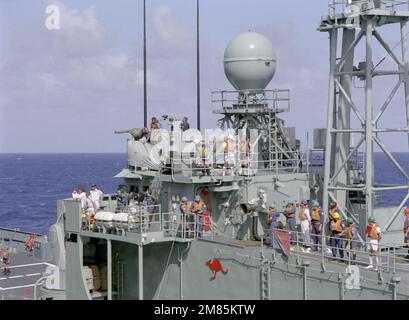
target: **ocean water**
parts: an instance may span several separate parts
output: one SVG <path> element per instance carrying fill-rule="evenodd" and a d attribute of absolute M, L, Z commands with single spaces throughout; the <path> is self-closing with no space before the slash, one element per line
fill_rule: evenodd
<path fill-rule="evenodd" d="M 71 197 L 72 191 L 82 185 L 88 190 L 94 182 L 104 193 L 113 193 L 118 185 L 122 183 L 122 178 L 112 178 L 126 166 L 126 154 L 0 154 L 0 226 L 8 228 L 18 228 L 25 231 L 48 234 L 48 229 L 56 220 L 56 200 Z"/>
<path fill-rule="evenodd" d="M 118 185 L 122 183 L 122 179 L 112 178 L 126 166 L 126 154 L 0 154 L 0 227 L 15 228 L 26 231 L 48 234 L 48 229 L 56 221 L 56 204 L 58 199 L 70 197 L 72 191 L 82 185 L 89 189 L 94 181 L 104 193 L 114 193 Z M 405 179 L 400 174 L 383 154 L 375 154 L 375 178 L 377 183 L 404 183 Z M 391 191 L 378 194 L 379 206 L 397 205 L 404 196 L 405 191 Z M 409 153 L 396 153 L 395 157 L 402 167 L 409 172 Z"/>

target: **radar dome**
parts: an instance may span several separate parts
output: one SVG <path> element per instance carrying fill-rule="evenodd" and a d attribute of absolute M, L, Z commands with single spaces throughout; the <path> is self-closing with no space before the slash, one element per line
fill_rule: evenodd
<path fill-rule="evenodd" d="M 276 69 L 276 55 L 271 42 L 268 38 L 260 34 L 253 32 L 247 32 L 240 34 L 233 38 L 225 49 L 224 60 L 224 68 L 226 77 L 236 90 L 264 90 L 274 76 Z"/>

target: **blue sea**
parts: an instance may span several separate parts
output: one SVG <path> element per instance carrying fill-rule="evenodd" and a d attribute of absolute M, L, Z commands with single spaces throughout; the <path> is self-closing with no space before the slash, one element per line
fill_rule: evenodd
<path fill-rule="evenodd" d="M 113 177 L 125 167 L 127 159 L 126 154 L 0 154 L 0 226 L 8 228 L 19 228 L 20 230 L 48 234 L 48 229 L 56 221 L 56 208 L 57 200 L 71 197 L 72 191 L 82 185 L 88 190 L 94 182 L 104 193 L 114 193 L 118 185 L 122 183 L 122 179 Z"/>
<path fill-rule="evenodd" d="M 73 190 L 82 185 L 89 189 L 94 181 L 104 193 L 114 193 L 118 185 L 122 183 L 122 179 L 112 178 L 126 166 L 126 154 L 0 154 L 0 227 L 15 228 L 25 231 L 48 234 L 48 229 L 56 221 L 56 204 L 58 199 L 70 197 Z M 377 183 L 404 183 L 404 179 L 383 154 L 375 154 L 375 175 Z M 404 191 L 382 192 L 379 197 L 379 206 L 397 205 L 404 195 Z M 398 153 L 394 155 L 405 170 L 409 171 L 409 153 Z"/>

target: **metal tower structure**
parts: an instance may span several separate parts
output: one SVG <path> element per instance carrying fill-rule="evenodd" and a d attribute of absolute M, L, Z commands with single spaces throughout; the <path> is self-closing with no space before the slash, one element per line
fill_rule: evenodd
<path fill-rule="evenodd" d="M 290 141 L 288 134 L 285 130 L 283 120 L 278 117 L 279 114 L 290 110 L 290 94 L 289 90 L 262 90 L 259 94 L 254 94 L 243 91 L 229 91 L 213 92 L 213 97 L 212 102 L 216 107 L 212 113 L 224 115 L 218 122 L 218 126 L 222 129 L 246 130 L 253 129 L 258 129 L 261 134 L 260 143 L 259 161 L 263 168 L 277 169 L 285 166 L 286 162 L 292 167 L 298 168 L 299 156 L 297 145 L 295 141 Z"/>
<path fill-rule="evenodd" d="M 409 175 L 381 140 L 379 134 L 394 132 L 409 134 L 409 61 L 406 25 L 409 18 L 408 0 L 401 1 L 393 0 L 351 0 L 345 1 L 331 0 L 329 14 L 321 19 L 320 31 L 329 33 L 330 45 L 330 63 L 329 86 L 323 200 L 323 210 L 328 213 L 329 201 L 337 201 L 344 216 L 351 216 L 359 225 L 360 234 L 364 239 L 367 217 L 374 214 L 374 199 L 377 192 L 393 190 L 409 190 Z M 381 185 L 375 183 L 374 174 L 374 148 L 376 144 L 406 180 L 407 184 Z M 406 117 L 406 128 L 381 128 L 379 123 L 395 95 L 402 86 L 404 90 L 406 116 L 402 108 L 402 117 Z M 374 98 L 373 82 L 375 77 L 395 81 L 395 85 L 384 102 L 378 106 Z M 364 147 L 364 175 L 360 181 L 352 177 L 352 160 L 360 149 Z M 399 44 L 391 47 L 380 31 L 385 24 L 397 28 L 401 35 Z M 409 198 L 409 193 L 406 193 L 400 204 L 395 208 L 382 227 L 385 232 L 392 224 Z M 357 100 L 353 83 L 356 78 L 364 82 L 364 105 L 360 106 Z M 385 50 L 386 57 L 374 65 L 375 41 Z M 389 56 L 397 65 L 396 70 L 380 70 L 380 65 Z M 365 58 L 363 62 L 357 61 L 358 44 L 363 44 Z M 398 45 L 401 47 L 401 57 L 394 52 Z M 358 125 L 354 128 L 352 117 L 356 117 Z M 352 135 L 358 136 L 356 143 L 352 143 Z M 342 40 L 338 39 L 341 34 Z"/>

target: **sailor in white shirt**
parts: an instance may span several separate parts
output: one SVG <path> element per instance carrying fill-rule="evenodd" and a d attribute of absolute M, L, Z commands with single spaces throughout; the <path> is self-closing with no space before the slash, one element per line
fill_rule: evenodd
<path fill-rule="evenodd" d="M 301 225 L 301 229 L 303 241 L 303 246 L 302 251 L 306 251 L 309 252 L 311 251 L 310 244 L 310 230 L 311 218 L 310 213 L 308 208 L 308 204 L 307 200 L 302 200 L 300 204 L 299 219 L 300 217 Z"/>
<path fill-rule="evenodd" d="M 79 192 L 78 199 L 80 200 L 81 204 L 81 208 L 86 210 L 88 206 L 87 200 L 87 196 L 86 193 L 85 188 L 81 187 L 79 188 Z"/>
<path fill-rule="evenodd" d="M 90 191 L 90 199 L 92 200 L 95 210 L 101 209 L 100 208 L 100 204 L 102 200 L 103 192 L 97 188 L 96 184 L 93 184 Z"/>

